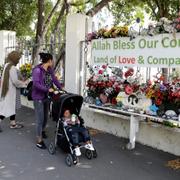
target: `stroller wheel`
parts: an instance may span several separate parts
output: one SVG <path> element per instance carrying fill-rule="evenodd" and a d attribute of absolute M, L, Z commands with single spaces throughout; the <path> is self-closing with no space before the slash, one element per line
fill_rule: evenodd
<path fill-rule="evenodd" d="M 56 148 L 54 143 L 52 141 L 49 145 L 48 149 L 49 153 L 53 155 L 54 154 L 56 153 Z"/>
<path fill-rule="evenodd" d="M 85 154 L 86 158 L 90 160 L 91 158 L 92 160 L 93 155 L 93 151 L 92 151 L 88 149 L 86 149 Z"/>
<path fill-rule="evenodd" d="M 66 157 L 65 161 L 66 163 L 69 167 L 73 165 L 73 158 L 71 154 L 68 154 Z"/>
<path fill-rule="evenodd" d="M 97 153 L 96 148 L 93 152 L 93 158 L 97 158 Z"/>

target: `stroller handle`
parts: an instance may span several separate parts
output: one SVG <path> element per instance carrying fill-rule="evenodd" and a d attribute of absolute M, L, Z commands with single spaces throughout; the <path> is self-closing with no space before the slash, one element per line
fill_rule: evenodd
<path fill-rule="evenodd" d="M 64 94 L 67 94 L 68 92 L 64 90 L 56 90 L 52 92 L 48 92 L 48 95 L 47 93 L 48 98 L 52 100 L 54 96 L 60 96 Z"/>

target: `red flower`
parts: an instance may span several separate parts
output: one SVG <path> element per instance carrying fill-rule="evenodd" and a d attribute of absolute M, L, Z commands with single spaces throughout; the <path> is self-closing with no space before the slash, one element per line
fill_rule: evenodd
<path fill-rule="evenodd" d="M 99 74 L 103 74 L 103 70 L 99 70 L 98 73 Z"/>
<path fill-rule="evenodd" d="M 116 92 L 120 92 L 120 87 L 118 86 L 116 86 L 115 89 Z"/>
<path fill-rule="evenodd" d="M 107 68 L 107 65 L 102 65 L 102 68 L 105 69 Z"/>
<path fill-rule="evenodd" d="M 111 82 L 107 82 L 107 86 L 110 87 L 112 87 L 113 83 Z"/>
<path fill-rule="evenodd" d="M 134 70 L 135 69 L 131 68 L 127 70 L 124 75 L 125 77 L 126 78 L 130 76 L 133 76 L 134 72 Z"/>
<path fill-rule="evenodd" d="M 157 99 L 155 102 L 155 104 L 159 106 L 160 105 L 162 104 L 162 100 L 161 99 Z"/>
<path fill-rule="evenodd" d="M 156 91 L 154 95 L 156 96 L 154 97 L 160 98 L 161 97 L 162 99 L 162 94 L 159 90 L 157 91 Z"/>
<path fill-rule="evenodd" d="M 160 81 L 164 81 L 165 80 L 164 76 L 161 75 L 159 79 Z"/>
<path fill-rule="evenodd" d="M 116 105 L 117 104 L 116 97 L 113 97 L 111 103 L 113 104 L 111 105 Z"/>

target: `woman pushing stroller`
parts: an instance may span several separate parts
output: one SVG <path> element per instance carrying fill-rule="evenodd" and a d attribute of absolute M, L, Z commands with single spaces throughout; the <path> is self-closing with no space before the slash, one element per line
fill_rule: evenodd
<path fill-rule="evenodd" d="M 71 114 L 70 110 L 69 109 L 65 109 L 63 115 L 63 123 L 66 130 L 67 134 L 72 142 L 73 146 L 75 147 L 74 149 L 76 156 L 80 156 L 81 154 L 80 148 L 79 145 L 80 141 L 81 142 L 80 138 L 81 136 L 84 143 L 85 143 L 84 147 L 89 150 L 94 151 L 94 148 L 91 142 L 90 137 L 88 131 L 85 127 L 80 125 L 80 121 L 78 117 L 74 114 Z"/>

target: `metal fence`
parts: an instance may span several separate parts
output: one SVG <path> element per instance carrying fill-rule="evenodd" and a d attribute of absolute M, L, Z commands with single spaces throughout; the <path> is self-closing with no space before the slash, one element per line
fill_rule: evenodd
<path fill-rule="evenodd" d="M 17 66 L 18 69 L 24 64 L 26 63 L 31 64 L 33 63 L 32 57 L 33 55 L 33 51 L 35 47 L 35 45 L 30 41 L 25 41 L 17 43 L 17 46 L 6 47 L 5 52 L 6 58 L 8 54 L 9 53 L 14 50 L 18 50 L 18 51 L 22 52 L 22 56 Z M 55 62 L 55 64 L 57 64 L 56 72 L 61 78 L 60 82 L 61 81 L 63 84 L 64 80 L 64 68 L 63 70 L 64 64 L 64 59 L 62 60 L 58 63 L 56 62 L 58 58 L 60 49 L 63 44 L 61 43 L 57 43 L 52 42 L 48 43 L 45 43 L 40 45 L 40 49 L 39 52 L 47 52 L 52 54 Z M 40 56 L 39 56 L 37 57 L 36 57 L 40 64 Z"/>

